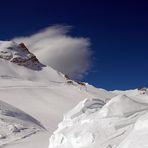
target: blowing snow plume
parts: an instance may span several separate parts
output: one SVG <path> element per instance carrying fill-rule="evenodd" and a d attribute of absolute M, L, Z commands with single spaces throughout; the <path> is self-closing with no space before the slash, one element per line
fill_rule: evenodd
<path fill-rule="evenodd" d="M 61 72 L 68 75 L 73 78 L 78 77 L 76 78 L 81 78 L 87 72 L 90 67 L 91 61 L 91 57 L 92 53 L 90 49 L 90 41 L 88 38 L 78 37 L 73 37 L 69 35 L 68 34 L 70 30 L 71 27 L 67 26 L 55 25 L 57 26 L 54 26 L 48 27 L 30 36 L 13 38 L 13 40 L 19 43 L 21 42 L 25 43 L 30 50 L 36 55 L 43 64 L 48 65 Z"/>

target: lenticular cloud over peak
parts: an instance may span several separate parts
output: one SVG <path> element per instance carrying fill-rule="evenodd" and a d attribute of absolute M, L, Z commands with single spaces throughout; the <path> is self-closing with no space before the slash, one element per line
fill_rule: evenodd
<path fill-rule="evenodd" d="M 90 41 L 88 38 L 78 37 L 73 37 L 68 34 L 71 28 L 70 26 L 65 26 L 58 25 L 54 26 L 48 27 L 30 36 L 13 38 L 13 40 L 19 43 L 24 42 L 29 49 L 36 55 L 41 62 L 54 68 L 64 73 L 69 75 L 71 77 L 82 77 L 87 71 L 90 67 L 91 61 L 91 57 L 92 53 L 90 47 Z"/>

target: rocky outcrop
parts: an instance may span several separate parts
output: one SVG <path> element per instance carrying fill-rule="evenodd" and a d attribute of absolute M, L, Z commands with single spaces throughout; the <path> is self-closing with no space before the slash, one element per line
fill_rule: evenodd
<path fill-rule="evenodd" d="M 12 42 L 0 42 L 0 58 L 3 59 L 7 60 L 18 65 L 24 66 L 31 69 L 36 70 L 40 70 L 46 65 L 41 64 L 38 60 L 35 55 L 31 53 L 25 45 L 24 43 L 16 44 L 18 43 Z"/>
<path fill-rule="evenodd" d="M 146 94 L 148 92 L 148 88 L 144 87 L 139 87 L 138 90 L 140 93 L 141 94 Z"/>

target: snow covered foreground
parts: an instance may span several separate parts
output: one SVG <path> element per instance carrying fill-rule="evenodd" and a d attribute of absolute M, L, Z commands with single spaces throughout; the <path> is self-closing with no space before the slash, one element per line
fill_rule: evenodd
<path fill-rule="evenodd" d="M 109 100 L 105 100 L 102 98 L 90 99 L 86 99 L 78 104 L 77 106 L 65 115 L 63 121 L 59 124 L 58 128 L 50 138 L 50 143 L 49 148 L 147 148 L 148 146 L 148 95 L 147 91 L 139 90 L 128 91 L 124 92 L 114 91 L 117 95 Z"/>
<path fill-rule="evenodd" d="M 16 108 L 2 101 L 0 101 L 0 147 L 5 146 L 10 143 L 14 141 L 16 141 L 30 136 L 37 133 L 37 132 L 45 130 L 44 129 L 44 128 L 37 120 Z"/>
<path fill-rule="evenodd" d="M 125 148 L 143 148 L 147 147 L 147 140 L 148 136 L 147 125 L 148 95 L 146 91 L 144 90 L 116 91 L 110 92 L 103 89 L 98 89 L 86 83 L 76 82 L 69 79 L 63 74 L 50 67 L 43 64 L 38 61 L 37 57 L 28 50 L 23 43 L 19 44 L 9 41 L 5 42 L 0 40 L 0 147 L 9 148 L 47 148 L 49 145 L 49 148 Z M 64 120 L 58 125 L 58 124 L 62 119 L 64 113 Z M 51 137 L 49 143 L 49 137 Z"/>

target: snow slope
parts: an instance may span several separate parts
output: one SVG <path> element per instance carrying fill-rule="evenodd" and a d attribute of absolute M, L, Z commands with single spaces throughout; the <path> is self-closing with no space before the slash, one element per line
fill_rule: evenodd
<path fill-rule="evenodd" d="M 118 147 L 119 148 L 132 148 L 130 147 L 139 148 L 147 148 L 148 146 L 148 113 L 144 114 L 143 116 L 139 118 L 130 134 L 124 139 Z"/>
<path fill-rule="evenodd" d="M 38 60 L 33 60 L 29 58 L 33 56 L 23 44 L 17 44 L 13 42 L 5 42 L 1 41 L 0 44 L 0 100 L 7 103 L 12 106 L 21 110 L 25 113 L 37 120 L 46 130 L 40 131 L 33 135 L 26 138 L 23 132 L 24 138 L 19 138 L 20 140 L 14 141 L 16 140 L 12 140 L 10 144 L 8 139 L 5 148 L 27 148 L 42 148 L 47 148 L 49 143 L 48 142 L 48 138 L 57 127 L 58 123 L 62 120 L 63 114 L 72 108 L 79 102 L 86 98 L 98 98 L 99 96 L 105 100 L 112 98 L 115 94 L 102 89 L 98 89 L 92 86 L 85 83 L 81 83 L 70 80 L 61 73 L 57 71 L 50 67 L 41 64 Z M 19 139 L 18 137 L 14 134 L 14 139 Z M 12 60 L 15 58 L 18 60 Z M 35 68 L 39 66 L 41 68 Z M 27 63 L 29 59 L 29 64 Z"/>
<path fill-rule="evenodd" d="M 6 146 L 6 145 L 11 143 L 12 142 L 25 138 L 44 130 L 44 128 L 40 123 L 40 122 L 35 119 L 29 115 L 28 115 L 22 111 L 2 101 L 0 101 L 0 147 Z"/>
<path fill-rule="evenodd" d="M 58 72 L 50 67 L 44 65 L 40 63 L 36 57 L 31 53 L 29 51 L 25 46 L 23 43 L 19 44 L 14 43 L 16 42 L 6 41 L 0 41 L 0 68 L 1 68 L 0 72 L 0 76 L 4 78 L 10 77 L 15 78 L 25 79 L 33 81 L 43 81 L 45 82 L 54 80 L 57 81 L 65 81 L 64 75 L 61 74 L 63 73 Z"/>

